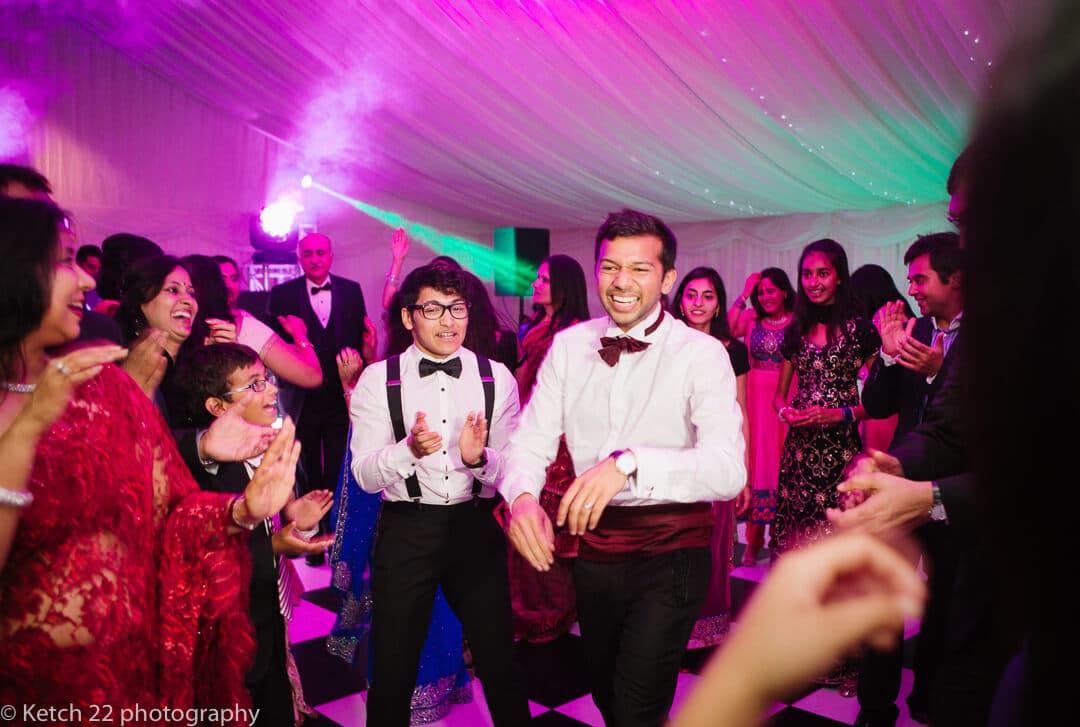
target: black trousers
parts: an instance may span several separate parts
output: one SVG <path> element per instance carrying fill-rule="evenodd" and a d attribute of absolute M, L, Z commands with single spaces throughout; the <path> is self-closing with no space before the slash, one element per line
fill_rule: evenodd
<path fill-rule="evenodd" d="M 707 548 L 687 548 L 616 563 L 602 563 L 578 558 L 574 565 L 574 576 L 583 646 L 594 699 L 608 727 L 659 727 L 666 722 L 673 701 L 681 660 L 690 634 L 703 604 L 710 578 L 711 558 Z"/>
<path fill-rule="evenodd" d="M 941 523 L 929 523 L 914 531 L 928 562 L 928 599 L 922 620 L 913 661 L 914 683 L 912 691 L 907 700 L 910 707 L 926 712 L 929 710 L 939 669 L 943 661 L 959 550 L 954 540 L 955 534 L 951 526 Z M 883 723 L 891 716 L 894 721 L 900 712 L 895 705 L 900 687 L 902 664 L 902 634 L 900 634 L 895 649 L 886 653 L 868 649 L 861 662 L 858 686 L 858 699 L 862 712 L 869 717 L 876 717 Z"/>
<path fill-rule="evenodd" d="M 306 487 L 300 495 L 315 490 L 324 489 L 335 492 L 347 442 L 349 422 L 343 396 L 325 392 L 320 389 L 307 391 L 296 430 L 296 438 L 301 444 L 301 464 L 306 475 Z M 327 533 L 331 531 L 328 514 L 320 523 L 320 532 Z"/>
<path fill-rule="evenodd" d="M 513 661 L 513 638 L 507 569 L 506 539 L 492 513 L 498 498 L 447 506 L 425 505 L 418 507 L 410 502 L 384 502 L 377 528 L 372 561 L 373 617 L 371 640 L 373 667 L 367 707 L 369 724 L 384 727 L 408 727 L 410 701 L 417 677 L 420 655 L 427 632 L 437 586 L 441 586 L 450 606 L 462 625 L 494 724 L 503 727 L 528 724 L 530 716 L 520 674 Z"/>

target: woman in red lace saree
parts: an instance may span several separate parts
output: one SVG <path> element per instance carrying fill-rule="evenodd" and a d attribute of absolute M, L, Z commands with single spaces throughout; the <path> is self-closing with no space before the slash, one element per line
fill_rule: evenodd
<path fill-rule="evenodd" d="M 246 607 L 249 560 L 245 530 L 280 508 L 291 490 L 297 448 L 287 422 L 245 494 L 239 497 L 200 491 L 190 475 L 161 416 L 135 383 L 111 362 L 127 353 L 115 345 L 55 350 L 78 335 L 84 296 L 94 283 L 72 260 L 71 238 L 57 235 L 63 214 L 48 201 L 0 198 L 0 291 L 0 458 L 4 463 L 0 488 L 0 704 L 16 705 L 18 723 L 24 705 L 72 709 L 52 715 L 48 722 L 120 721 L 123 709 L 143 708 L 142 722 L 153 722 L 152 708 L 247 707 L 250 701 L 242 681 L 255 647 Z M 238 715 L 237 723 L 251 724 L 250 716 Z"/>
<path fill-rule="evenodd" d="M 559 528 L 555 535 L 555 561 L 547 572 L 538 572 L 514 549 L 509 549 L 509 576 L 515 638 L 536 642 L 550 641 L 565 633 L 576 619 L 576 599 L 572 575 L 572 558 L 577 556 L 578 538 Z M 525 406 L 535 384 L 538 372 L 556 333 L 578 322 L 589 319 L 585 275 L 577 261 L 565 255 L 551 255 L 541 262 L 534 284 L 533 304 L 542 306 L 543 312 L 532 323 L 523 339 L 524 358 L 515 371 L 521 404 Z M 548 467 L 540 501 L 554 524 L 561 499 L 575 478 L 573 463 L 564 440 L 561 440 L 555 461 Z"/>

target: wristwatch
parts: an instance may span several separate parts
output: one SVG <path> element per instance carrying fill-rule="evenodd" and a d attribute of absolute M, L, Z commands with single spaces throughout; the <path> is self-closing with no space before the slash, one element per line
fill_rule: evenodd
<path fill-rule="evenodd" d="M 471 469 L 475 469 L 480 468 L 486 465 L 488 461 L 485 448 L 481 453 L 479 460 L 473 464 L 463 463 L 465 467 Z"/>
<path fill-rule="evenodd" d="M 932 522 L 947 522 L 947 515 L 939 487 L 936 483 L 932 483 L 932 487 L 933 503 L 929 513 Z"/>
<path fill-rule="evenodd" d="M 628 478 L 634 475 L 637 470 L 637 463 L 636 458 L 630 449 L 613 451 L 610 456 L 614 457 L 614 463 L 617 470 L 623 475 Z"/>

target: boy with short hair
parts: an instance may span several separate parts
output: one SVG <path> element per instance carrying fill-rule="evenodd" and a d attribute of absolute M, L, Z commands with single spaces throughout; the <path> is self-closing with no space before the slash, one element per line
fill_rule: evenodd
<path fill-rule="evenodd" d="M 365 368 L 351 398 L 353 474 L 364 491 L 383 494 L 372 559 L 373 619 L 370 641 L 373 663 L 367 722 L 385 727 L 408 727 L 410 702 L 437 587 L 441 587 L 450 606 L 462 624 L 495 726 L 506 727 L 528 724 L 530 717 L 522 683 L 512 657 L 513 645 L 505 537 L 492 512 L 500 500 L 495 489 L 504 469 L 503 451 L 519 411 L 515 379 L 503 365 L 485 359 L 462 346 L 469 321 L 468 286 L 461 271 L 428 264 L 409 273 L 399 290 L 400 310 L 394 312 L 412 334 L 414 344 L 401 354 Z"/>
<path fill-rule="evenodd" d="M 278 528 L 270 519 L 254 527 L 249 542 L 252 559 L 249 608 L 257 643 L 255 660 L 245 679 L 261 724 L 291 726 L 297 723 L 301 713 L 312 712 L 305 703 L 288 646 L 286 621 L 291 615 L 290 587 L 293 576 L 288 563 L 280 561 L 281 556 L 293 556 L 311 552 L 324 552 L 333 536 L 314 539 L 319 521 L 332 505 L 332 493 L 321 489 L 289 502 L 282 511 L 284 526 Z M 270 427 L 278 417 L 277 392 L 255 350 L 241 344 L 224 343 L 203 347 L 182 360 L 177 372 L 177 382 L 196 427 L 205 427 L 234 407 L 248 424 Z M 242 493 L 262 457 L 262 453 L 244 462 L 205 463 L 192 472 L 202 489 Z"/>

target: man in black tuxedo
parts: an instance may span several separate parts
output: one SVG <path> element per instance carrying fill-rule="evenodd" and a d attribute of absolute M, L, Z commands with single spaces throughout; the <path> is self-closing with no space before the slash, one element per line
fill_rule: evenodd
<path fill-rule="evenodd" d="M 875 316 L 880 331 L 886 334 L 880 355 L 872 366 L 862 393 L 862 404 L 871 418 L 884 418 L 898 414 L 894 445 L 923 421 L 927 403 L 933 399 L 955 360 L 963 308 L 963 255 L 957 234 L 949 232 L 920 237 L 907 251 L 903 261 L 908 265 L 909 293 L 918 304 L 922 317 L 908 321 L 905 328 L 899 327 L 900 305 L 889 305 Z M 912 715 L 921 722 L 928 712 L 934 677 L 942 658 L 950 600 L 951 587 L 955 577 L 957 552 L 950 526 L 931 517 L 931 521 L 914 529 L 928 563 L 930 596 L 922 622 L 914 663 L 915 683 L 908 701 Z M 867 651 L 860 669 L 858 696 L 861 709 L 855 724 L 865 727 L 893 727 L 899 714 L 894 702 L 900 689 L 902 634 L 894 650 L 889 652 Z M 892 336 L 885 319 L 892 319 Z"/>
<path fill-rule="evenodd" d="M 302 444 L 301 460 L 311 490 L 326 489 L 333 491 L 343 461 L 349 423 L 344 390 L 338 373 L 337 358 L 344 348 L 359 351 L 364 365 L 374 356 L 373 326 L 367 318 L 363 294 L 357 282 L 329 274 L 334 258 L 330 239 L 321 233 L 310 233 L 298 242 L 297 254 L 304 276 L 276 286 L 270 291 L 269 310 L 272 319 L 280 321 L 287 316 L 296 316 L 306 324 L 308 337 L 317 354 L 323 374 L 323 382 L 320 387 L 300 391 L 300 396 L 291 405 L 297 412 L 297 438 Z M 313 565 L 325 562 L 324 555 L 320 554 L 308 559 Z M 328 523 L 325 519 L 321 525 L 322 532 L 329 532 Z M 281 328 L 280 335 L 289 335 Z"/>

